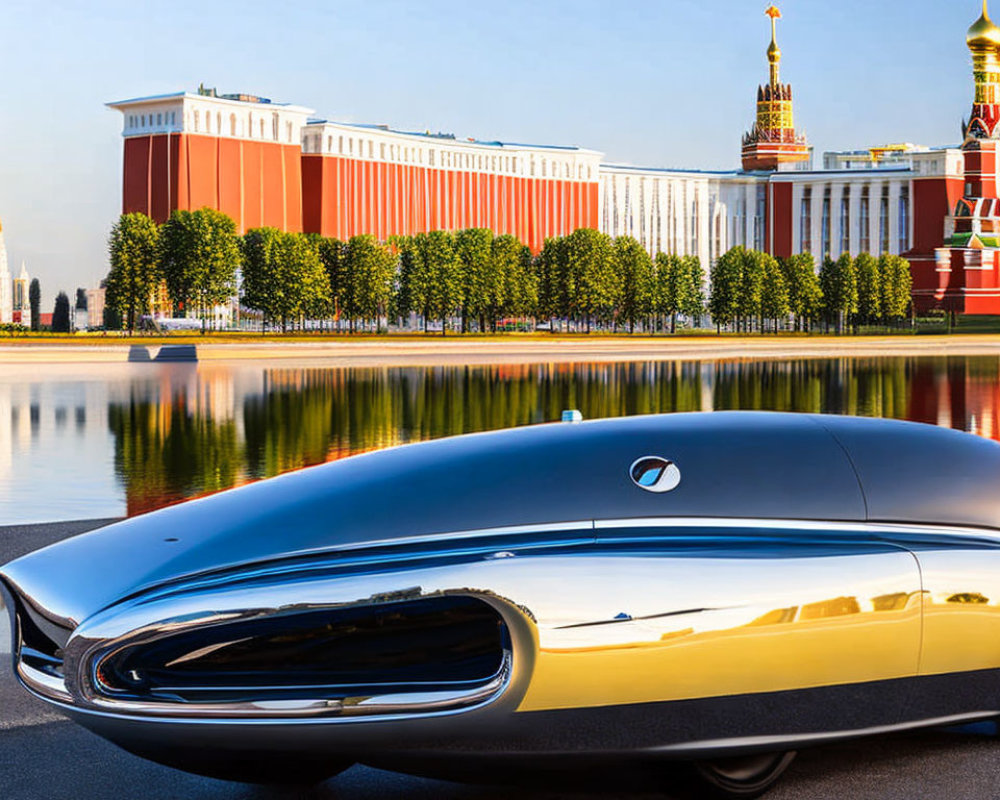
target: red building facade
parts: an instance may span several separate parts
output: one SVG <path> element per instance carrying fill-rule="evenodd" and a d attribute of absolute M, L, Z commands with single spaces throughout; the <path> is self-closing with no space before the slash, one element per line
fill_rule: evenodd
<path fill-rule="evenodd" d="M 487 227 L 497 234 L 513 234 L 538 252 L 547 237 L 567 234 L 578 228 L 597 228 L 599 153 L 572 147 L 546 147 L 457 139 L 452 136 L 405 133 L 378 126 L 359 126 L 317 121 L 307 126 L 303 136 L 302 163 L 304 230 L 341 239 L 368 232 L 381 239 L 429 231 Z"/>
<path fill-rule="evenodd" d="M 383 127 L 309 121 L 310 108 L 275 104 L 257 97 L 199 92 L 138 99 L 109 104 L 125 115 L 122 213 L 141 212 L 162 223 L 176 209 L 216 208 L 233 217 L 240 232 L 263 226 L 346 239 L 357 234 L 370 233 L 381 239 L 427 231 L 485 227 L 499 234 L 514 234 L 537 251 L 547 237 L 565 234 L 582 227 L 597 227 L 599 153 L 578 148 L 517 145 L 393 131 Z"/>
<path fill-rule="evenodd" d="M 138 99 L 109 104 L 124 114 L 123 213 L 142 212 L 162 223 L 174 209 L 191 210 L 203 207 L 217 208 L 233 218 L 241 232 L 254 227 L 269 226 L 291 231 L 303 230 L 301 154 L 301 134 L 311 110 L 300 107 L 268 103 L 258 98 L 239 95 L 220 97 L 210 94 L 178 94 Z"/>

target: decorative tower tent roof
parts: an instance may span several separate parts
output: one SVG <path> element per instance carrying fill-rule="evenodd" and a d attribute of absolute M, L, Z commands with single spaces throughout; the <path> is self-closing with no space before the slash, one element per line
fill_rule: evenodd
<path fill-rule="evenodd" d="M 954 312 L 974 314 L 994 314 L 1000 311 L 1000 198 L 998 194 L 998 141 L 1000 137 L 1000 28 L 990 20 L 986 0 L 983 0 L 982 15 L 969 29 L 966 39 L 973 61 L 974 98 L 969 121 L 963 123 L 964 179 L 961 198 L 951 204 L 951 214 L 945 219 L 944 246 L 935 250 L 934 275 L 923 275 L 919 268 L 914 271 L 914 293 L 919 305 L 926 306 L 932 299 L 933 305 Z"/>
<path fill-rule="evenodd" d="M 972 56 L 975 85 L 975 97 L 971 116 L 968 123 L 963 124 L 963 138 L 995 138 L 1000 120 L 1000 28 L 992 22 L 988 14 L 987 0 L 983 0 L 983 8 L 981 16 L 969 29 L 966 40 Z"/>
<path fill-rule="evenodd" d="M 784 165 L 800 163 L 807 165 L 811 158 L 811 150 L 805 138 L 796 132 L 794 122 L 792 88 L 790 84 L 782 84 L 780 78 L 780 65 L 782 54 L 777 42 L 776 21 L 781 18 L 781 11 L 772 4 L 765 12 L 771 21 L 772 37 L 767 52 L 770 73 L 768 84 L 759 87 L 757 95 L 757 116 L 752 128 L 742 139 L 742 163 L 745 171 L 778 170 Z"/>

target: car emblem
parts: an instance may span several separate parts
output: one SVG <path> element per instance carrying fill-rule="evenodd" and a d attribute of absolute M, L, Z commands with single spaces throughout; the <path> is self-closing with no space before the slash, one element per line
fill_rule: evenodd
<path fill-rule="evenodd" d="M 634 461 L 629 470 L 629 475 L 633 483 L 643 490 L 655 493 L 664 493 L 672 491 L 680 484 L 681 478 L 680 470 L 674 462 L 664 458 L 653 456 L 647 456 Z"/>

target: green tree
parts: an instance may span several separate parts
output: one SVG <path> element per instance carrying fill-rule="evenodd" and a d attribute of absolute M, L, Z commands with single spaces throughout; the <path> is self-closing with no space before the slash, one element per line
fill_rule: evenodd
<path fill-rule="evenodd" d="M 52 331 L 59 333 L 70 333 L 70 306 L 69 299 L 65 292 L 59 292 L 55 300 L 52 322 Z"/>
<path fill-rule="evenodd" d="M 283 295 L 286 288 L 277 260 L 277 247 L 282 234 L 277 228 L 264 227 L 248 230 L 241 240 L 242 264 L 242 285 L 243 303 L 250 308 L 256 309 L 263 314 L 265 332 L 268 325 L 273 325 L 276 321 L 284 323 L 283 309 L 285 305 Z"/>
<path fill-rule="evenodd" d="M 463 299 L 462 272 L 461 264 L 455 252 L 454 237 L 446 231 L 433 231 L 395 240 L 399 252 L 400 270 L 395 304 L 398 315 L 406 315 L 412 312 L 422 316 L 425 330 L 429 320 L 441 319 L 443 336 L 447 331 L 447 319 L 461 307 Z"/>
<path fill-rule="evenodd" d="M 584 318 L 588 334 L 593 321 L 607 322 L 612 319 L 620 301 L 622 289 L 622 280 L 615 267 L 614 247 L 610 236 L 593 229 L 582 228 L 565 237 L 565 272 L 562 277 L 567 283 L 565 294 L 569 298 L 570 314 Z"/>
<path fill-rule="evenodd" d="M 824 310 L 828 320 L 834 323 L 838 332 L 842 332 L 846 318 L 858 312 L 858 293 L 856 272 L 854 262 L 850 255 L 845 253 L 835 261 L 829 258 L 825 260 L 819 277 L 824 300 Z"/>
<path fill-rule="evenodd" d="M 855 261 L 855 267 L 857 286 L 858 306 L 857 315 L 860 320 L 866 323 L 873 323 L 882 317 L 882 305 L 883 293 L 881 267 L 880 261 L 867 253 L 861 253 Z"/>
<path fill-rule="evenodd" d="M 492 317 L 491 322 L 495 320 L 504 295 L 503 276 L 494 269 L 496 265 L 492 257 L 493 231 L 484 227 L 458 231 L 454 238 L 456 255 L 461 267 L 460 279 L 462 284 L 462 332 L 469 330 L 469 319 L 478 319 L 480 331 L 485 330 L 487 317 Z"/>
<path fill-rule="evenodd" d="M 160 258 L 163 274 L 172 303 L 185 317 L 192 308 L 201 314 L 204 329 L 208 318 L 215 306 L 227 302 L 236 292 L 236 273 L 240 258 L 240 248 L 234 220 L 221 212 L 208 207 L 195 211 L 175 210 L 162 228 L 160 240 Z"/>
<path fill-rule="evenodd" d="M 761 315 L 764 320 L 769 320 L 773 322 L 777 333 L 779 320 L 788 316 L 791 309 L 787 284 L 784 272 L 781 266 L 775 258 L 768 254 L 760 254 L 760 261 L 763 271 L 761 294 Z"/>
<path fill-rule="evenodd" d="M 327 274 L 327 279 L 330 289 L 330 296 L 334 314 L 338 321 L 344 304 L 344 300 L 349 290 L 349 283 L 346 272 L 345 244 L 336 238 L 317 237 L 314 243 L 323 266 Z"/>
<path fill-rule="evenodd" d="M 133 331 L 140 316 L 150 312 L 154 294 L 161 281 L 159 245 L 161 231 L 152 219 L 141 213 L 122 214 L 112 230 L 109 242 L 110 270 L 106 281 L 106 304 L 124 315 L 126 329 Z"/>
<path fill-rule="evenodd" d="M 680 312 L 679 277 L 683 267 L 680 256 L 659 251 L 654 261 L 655 274 L 654 278 L 653 311 L 657 316 L 670 318 L 670 332 L 674 333 L 676 329 L 676 318 Z"/>
<path fill-rule="evenodd" d="M 423 249 L 417 236 L 395 237 L 394 244 L 399 254 L 399 276 L 393 303 L 396 317 L 406 317 L 412 313 L 421 316 L 425 332 L 429 314 L 430 290 L 430 280 L 423 255 Z"/>
<path fill-rule="evenodd" d="M 345 249 L 345 274 L 349 285 L 348 302 L 345 311 L 352 322 L 357 319 L 373 321 L 375 329 L 379 330 L 381 316 L 387 314 L 396 269 L 397 257 L 392 248 L 382 244 L 372 235 L 361 235 L 350 238 Z"/>
<path fill-rule="evenodd" d="M 704 271 L 699 257 L 695 255 L 688 255 L 681 258 L 677 293 L 675 299 L 679 313 L 693 320 L 700 318 L 705 308 L 704 281 Z"/>
<path fill-rule="evenodd" d="M 31 320 L 31 331 L 38 331 L 40 328 L 40 284 L 38 278 L 33 278 L 29 286 L 29 301 Z"/>
<path fill-rule="evenodd" d="M 764 254 L 753 250 L 743 250 L 742 265 L 739 284 L 738 307 L 739 311 L 738 316 L 742 321 L 743 330 L 752 330 L 754 319 L 762 319 L 763 313 L 763 298 L 765 273 Z"/>
<path fill-rule="evenodd" d="M 324 321 L 330 318 L 334 310 L 334 304 L 330 279 L 325 264 L 320 256 L 321 238 L 313 235 L 297 233 L 285 234 L 293 239 L 285 246 L 298 265 L 302 296 L 300 313 L 304 319 Z"/>
<path fill-rule="evenodd" d="M 909 262 L 904 257 L 885 254 L 880 259 L 880 269 L 882 277 L 880 310 L 883 317 L 888 322 L 897 323 L 906 317 L 910 309 L 912 298 L 912 274 Z"/>
<path fill-rule="evenodd" d="M 454 315 L 463 302 L 463 291 L 460 262 L 456 256 L 454 246 L 454 238 L 450 233 L 442 231 L 432 231 L 421 238 L 423 257 L 429 280 L 429 308 L 433 318 L 441 319 L 442 335 L 446 335 L 448 318 Z"/>
<path fill-rule="evenodd" d="M 535 269 L 537 277 L 539 314 L 552 320 L 556 318 L 568 319 L 571 313 L 569 295 L 570 289 L 566 255 L 566 237 L 553 237 L 546 240 L 535 262 Z M 551 332 L 555 332 L 554 324 Z"/>
<path fill-rule="evenodd" d="M 796 317 L 796 327 L 801 330 L 806 330 L 810 324 L 820 317 L 823 312 L 823 296 L 812 253 L 804 252 L 781 261 L 788 291 L 790 312 Z"/>
<path fill-rule="evenodd" d="M 654 312 L 655 276 L 652 258 L 637 240 L 629 236 L 621 236 L 614 240 L 614 268 L 621 284 L 620 305 L 619 310 L 622 320 L 628 323 L 630 333 L 634 332 L 636 320 L 647 318 Z"/>
<path fill-rule="evenodd" d="M 509 234 L 495 237 L 491 244 L 492 271 L 501 278 L 502 289 L 498 306 L 493 313 L 494 323 L 497 316 L 533 316 L 537 313 L 538 301 L 538 282 L 530 249 L 514 236 Z"/>
<path fill-rule="evenodd" d="M 736 246 L 718 258 L 711 270 L 710 281 L 710 294 L 708 304 L 709 312 L 718 329 L 736 323 L 741 315 L 741 298 L 742 276 L 747 250 L 741 246 Z"/>

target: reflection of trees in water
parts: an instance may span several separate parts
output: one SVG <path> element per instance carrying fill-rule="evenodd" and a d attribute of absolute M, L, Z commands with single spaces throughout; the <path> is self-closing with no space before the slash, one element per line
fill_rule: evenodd
<path fill-rule="evenodd" d="M 265 371 L 263 390 L 238 394 L 230 374 L 212 376 L 215 402 L 197 402 L 205 376 L 158 393 L 137 383 L 131 397 L 113 403 L 108 414 L 116 442 L 116 468 L 126 487 L 130 514 L 255 479 L 377 448 L 448 435 L 559 420 L 562 409 L 577 408 L 587 419 L 712 408 L 841 413 L 936 421 L 941 408 L 958 428 L 967 415 L 965 386 L 982 387 L 976 406 L 993 406 L 997 383 L 997 359 L 970 367 L 971 359 L 845 359 L 766 362 L 565 364 L 464 367 L 351 369 L 278 369 Z"/>
<path fill-rule="evenodd" d="M 109 405 L 109 426 L 115 437 L 115 472 L 125 485 L 127 513 L 133 515 L 175 503 L 188 498 L 228 488 L 239 482 L 243 473 L 243 453 L 233 420 L 216 420 L 209 414 L 194 413 L 186 407 L 183 396 L 161 402 L 133 399 L 129 404 L 113 403 Z"/>
<path fill-rule="evenodd" d="M 763 410 L 842 414 L 896 418 L 906 418 L 908 405 L 908 390 L 907 359 L 846 359 L 760 362 L 729 362 L 715 365 L 714 408 L 718 410 Z"/>

